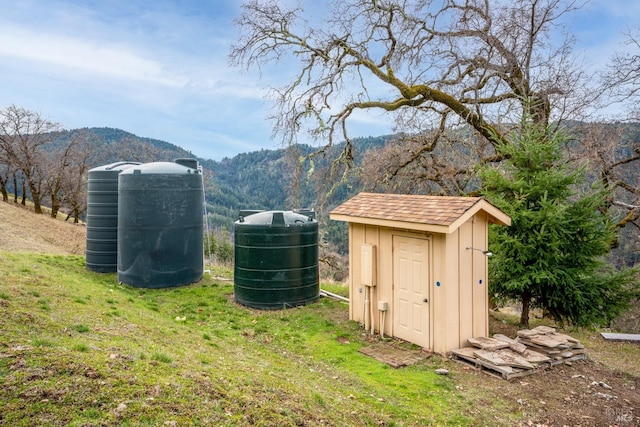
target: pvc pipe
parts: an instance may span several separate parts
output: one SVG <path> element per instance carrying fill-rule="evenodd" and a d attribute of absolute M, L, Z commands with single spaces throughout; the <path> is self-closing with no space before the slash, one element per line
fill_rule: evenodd
<path fill-rule="evenodd" d="M 373 303 L 374 305 L 373 299 L 371 294 L 370 297 L 369 301 L 370 305 L 369 310 L 370 308 L 371 324 L 371 334 L 374 335 L 375 335 L 375 327 L 374 308 Z M 370 292 L 370 294 L 373 290 L 371 287 Z"/>
<path fill-rule="evenodd" d="M 369 327 L 369 314 L 370 310 L 369 297 L 369 287 L 365 285 L 365 293 L 364 306 L 365 310 L 364 323 L 364 327 L 365 331 L 368 331 Z"/>
<path fill-rule="evenodd" d="M 345 297 L 321 289 L 320 291 L 320 295 L 321 295 L 337 299 L 342 301 L 349 302 L 349 299 Z"/>
<path fill-rule="evenodd" d="M 363 315 L 362 317 L 363 325 L 365 324 L 366 312 L 366 288 L 364 291 L 365 293 L 363 303 Z M 361 290 L 362 292 L 362 288 L 360 288 Z"/>

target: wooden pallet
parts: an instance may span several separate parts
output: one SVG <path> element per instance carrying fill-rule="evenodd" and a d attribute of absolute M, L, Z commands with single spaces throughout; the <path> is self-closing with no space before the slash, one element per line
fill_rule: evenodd
<path fill-rule="evenodd" d="M 533 369 L 523 369 L 511 366 L 500 366 L 481 359 L 475 356 L 475 352 L 478 348 L 469 347 L 451 351 L 451 359 L 455 361 L 475 368 L 489 375 L 508 380 L 515 378 L 522 377 L 537 373 L 568 361 L 574 361 L 587 358 L 585 354 L 579 354 L 572 357 L 560 360 L 551 360 L 536 364 Z"/>
<path fill-rule="evenodd" d="M 476 349 L 472 347 L 468 347 L 451 351 L 451 359 L 463 364 L 469 365 L 487 374 L 508 380 L 512 378 L 524 376 L 529 374 L 534 370 L 526 369 L 521 369 L 508 366 L 498 366 L 481 359 L 475 357 L 474 353 Z"/>
<path fill-rule="evenodd" d="M 383 342 L 359 349 L 359 352 L 368 356 L 372 357 L 381 362 L 385 363 L 394 368 L 398 368 L 411 365 L 425 359 L 425 356 L 419 351 L 399 347 Z"/>

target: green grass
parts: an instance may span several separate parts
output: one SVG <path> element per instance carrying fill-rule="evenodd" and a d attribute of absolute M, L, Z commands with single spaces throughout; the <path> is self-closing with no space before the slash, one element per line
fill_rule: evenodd
<path fill-rule="evenodd" d="M 90 331 L 89 327 L 83 324 L 75 324 L 70 326 L 70 329 L 79 333 L 85 333 Z"/>
<path fill-rule="evenodd" d="M 79 343 L 73 346 L 74 351 L 75 350 L 81 352 L 87 352 L 91 349 L 90 348 L 87 344 L 83 343 Z"/>
<path fill-rule="evenodd" d="M 456 375 L 438 376 L 433 370 L 453 363 L 435 356 L 408 368 L 393 369 L 357 351 L 371 340 L 357 324 L 348 320 L 348 304 L 326 298 L 308 306 L 276 311 L 259 311 L 237 305 L 233 300 L 233 289 L 228 270 L 218 270 L 195 285 L 165 289 L 140 289 L 119 285 L 115 274 L 96 274 L 85 269 L 83 257 L 0 253 L 1 294 L 3 312 L 0 321 L 0 425 L 22 426 L 41 425 L 105 425 L 146 426 L 171 424 L 186 425 L 292 426 L 297 425 L 373 426 L 474 425 L 478 407 L 456 388 Z M 344 294 L 344 286 L 332 285 L 328 291 Z"/>

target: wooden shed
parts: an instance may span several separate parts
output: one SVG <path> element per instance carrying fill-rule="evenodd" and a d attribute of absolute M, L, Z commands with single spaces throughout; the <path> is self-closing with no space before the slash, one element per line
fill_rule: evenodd
<path fill-rule="evenodd" d="M 403 339 L 442 354 L 467 346 L 467 338 L 488 336 L 488 288 L 487 283 L 488 223 L 511 225 L 510 217 L 482 198 L 361 193 L 331 211 L 330 219 L 349 222 L 349 281 L 350 319 L 363 323 L 368 330 Z"/>

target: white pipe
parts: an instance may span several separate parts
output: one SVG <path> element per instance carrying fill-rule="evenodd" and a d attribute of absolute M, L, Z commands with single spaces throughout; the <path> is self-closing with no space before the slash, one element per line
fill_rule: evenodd
<path fill-rule="evenodd" d="M 365 324 L 366 310 L 366 291 L 365 289 L 365 294 L 363 300 L 363 315 L 362 317 L 363 325 Z M 362 288 L 360 288 L 360 292 L 362 292 Z"/>
<path fill-rule="evenodd" d="M 384 339 L 384 328 L 386 316 L 386 310 L 384 311 L 382 311 L 381 315 L 382 317 L 380 329 L 380 334 L 382 339 Z"/>
<path fill-rule="evenodd" d="M 370 291 L 370 299 L 369 297 L 370 308 L 369 306 L 371 321 L 371 334 L 375 336 L 375 322 L 374 313 L 373 300 L 372 293 L 373 289 L 371 286 Z"/>
<path fill-rule="evenodd" d="M 365 311 L 364 322 L 364 328 L 366 332 L 369 328 L 369 312 L 370 308 L 369 301 L 369 287 L 365 285 L 364 307 Z"/>
<path fill-rule="evenodd" d="M 349 299 L 345 297 L 321 289 L 320 291 L 320 295 L 321 295 L 337 299 L 342 301 L 349 302 Z"/>

